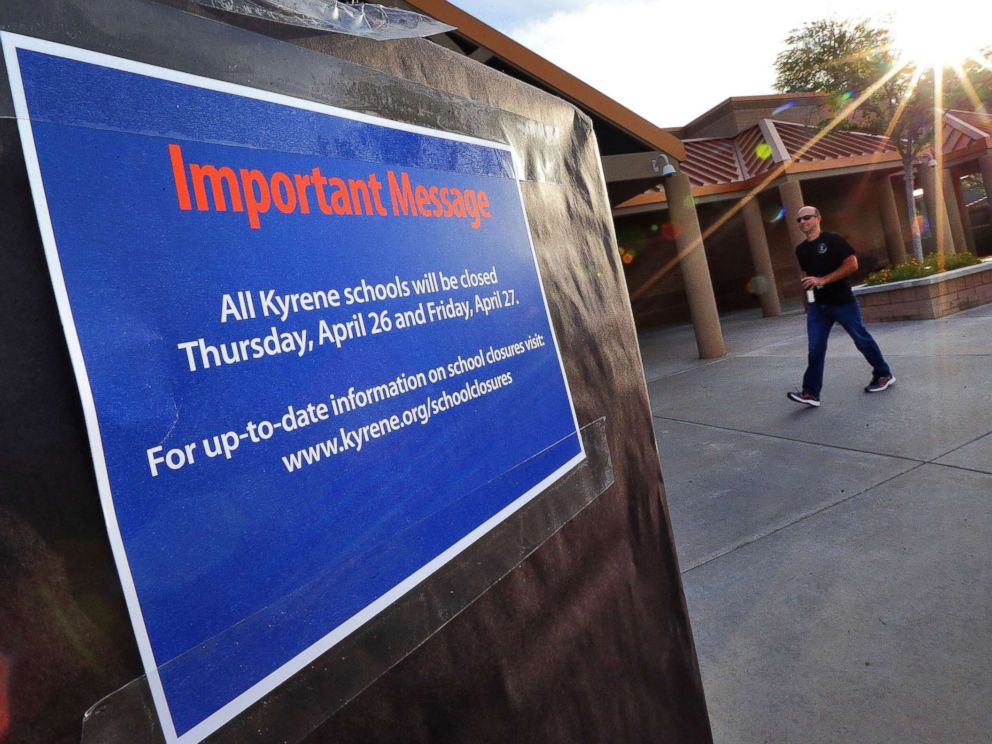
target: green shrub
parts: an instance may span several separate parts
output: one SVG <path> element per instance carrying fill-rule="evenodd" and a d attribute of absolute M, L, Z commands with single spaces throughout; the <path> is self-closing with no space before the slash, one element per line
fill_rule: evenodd
<path fill-rule="evenodd" d="M 865 280 L 866 285 L 876 285 L 924 277 L 945 271 L 978 264 L 980 260 L 968 251 L 940 256 L 936 253 L 932 253 L 925 256 L 922 262 L 915 258 L 901 264 L 870 273 Z"/>
<path fill-rule="evenodd" d="M 945 256 L 945 270 L 951 270 L 968 266 L 975 265 L 981 262 L 979 258 L 968 252 L 961 252 Z"/>

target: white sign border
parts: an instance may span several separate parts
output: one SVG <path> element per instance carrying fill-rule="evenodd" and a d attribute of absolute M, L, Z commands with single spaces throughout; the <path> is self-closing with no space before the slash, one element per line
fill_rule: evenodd
<path fill-rule="evenodd" d="M 380 118 L 298 98 L 174 70 L 1 30 L 0 35 L 26 165 L 46 258 L 80 396 L 105 520 L 138 647 L 167 744 L 197 744 L 332 648 L 337 643 L 401 597 L 551 485 L 587 457 L 538 264 L 519 182 L 517 189 L 538 282 L 572 416 L 573 424 L 581 452 L 481 525 L 309 647 L 292 658 L 182 735 L 176 732 L 145 624 L 117 519 L 93 396 L 62 270 L 47 201 L 16 50 L 22 49 L 164 80 L 433 137 L 469 143 L 507 151 L 516 164 L 515 151 L 505 144 Z"/>

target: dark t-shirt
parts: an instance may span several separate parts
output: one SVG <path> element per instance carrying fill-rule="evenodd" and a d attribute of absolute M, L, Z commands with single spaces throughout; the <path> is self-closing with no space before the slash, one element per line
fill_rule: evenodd
<path fill-rule="evenodd" d="M 838 234 L 830 232 L 821 232 L 817 239 L 804 241 L 796 247 L 796 255 L 802 269 L 807 275 L 821 277 L 835 271 L 848 256 L 855 255 L 854 249 Z M 826 285 L 821 289 L 814 289 L 816 302 L 829 305 L 845 304 L 854 300 L 854 296 L 849 281 L 845 278 Z"/>

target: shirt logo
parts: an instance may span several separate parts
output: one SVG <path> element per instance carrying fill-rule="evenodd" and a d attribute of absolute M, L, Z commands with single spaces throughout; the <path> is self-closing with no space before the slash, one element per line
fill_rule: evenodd
<path fill-rule="evenodd" d="M 817 253 L 822 255 L 826 253 L 828 249 L 827 245 L 824 243 L 820 243 L 819 245 L 818 243 Z"/>

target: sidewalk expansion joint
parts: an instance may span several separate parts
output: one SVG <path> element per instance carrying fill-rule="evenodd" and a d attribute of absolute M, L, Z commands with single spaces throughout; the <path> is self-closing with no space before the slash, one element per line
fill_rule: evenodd
<path fill-rule="evenodd" d="M 844 504 L 872 490 L 910 473 L 928 463 L 916 460 L 916 465 L 848 496 L 840 500 L 802 514 L 795 519 L 787 523 L 745 539 L 724 551 L 706 558 L 686 568 L 682 569 L 680 573 L 684 575 L 699 568 L 733 553 L 743 548 L 761 541 L 812 517 Z"/>
<path fill-rule="evenodd" d="M 935 457 L 934 461 L 944 457 L 962 448 L 970 445 L 991 434 L 992 432 L 987 432 L 977 436 L 971 440 L 956 446 L 945 452 Z M 966 470 L 971 468 L 962 468 Z"/>
<path fill-rule="evenodd" d="M 693 372 L 706 367 L 729 360 L 733 356 L 729 354 L 715 359 L 702 361 L 696 360 L 698 363 L 693 366 L 673 372 L 665 373 L 650 379 L 645 378 L 646 386 L 667 378 L 678 376 L 688 372 Z"/>
<path fill-rule="evenodd" d="M 933 461 L 917 458 L 849 447 L 838 445 L 822 443 L 761 432 L 757 432 L 730 427 L 678 418 L 652 414 L 653 418 L 715 429 L 737 433 L 746 434 L 758 437 L 766 437 L 794 443 L 808 445 L 877 456 L 907 461 L 919 464 L 926 464 Z"/>
<path fill-rule="evenodd" d="M 931 464 L 943 468 L 953 469 L 971 473 L 975 473 L 992 477 L 992 472 L 985 470 L 961 465 L 945 463 L 941 463 L 934 461 L 929 461 L 925 464 Z"/>
<path fill-rule="evenodd" d="M 810 511 L 800 514 L 790 522 L 752 536 L 685 568 L 681 569 L 680 573 L 685 574 L 747 546 L 769 537 L 806 519 L 843 504 L 891 481 L 904 476 L 926 465 L 935 465 L 941 467 L 992 476 L 986 471 L 953 464 L 939 463 L 937 460 L 988 435 L 983 434 L 946 452 L 925 460 L 903 456 L 875 452 L 836 445 L 823 444 L 771 434 L 756 432 L 653 414 L 653 418 L 754 436 L 770 438 L 795 443 L 901 460 L 914 465 L 892 476 L 839 500 Z"/>
<path fill-rule="evenodd" d="M 701 369 L 717 363 L 739 358 L 760 358 L 762 351 L 786 344 L 794 344 L 797 338 L 805 338 L 805 336 L 796 336 L 770 343 L 752 350 L 739 352 L 731 351 L 718 358 L 709 360 L 693 359 L 693 365 L 676 371 L 662 374 L 645 381 L 648 385 L 661 380 Z M 641 355 L 643 360 L 643 349 Z"/>

